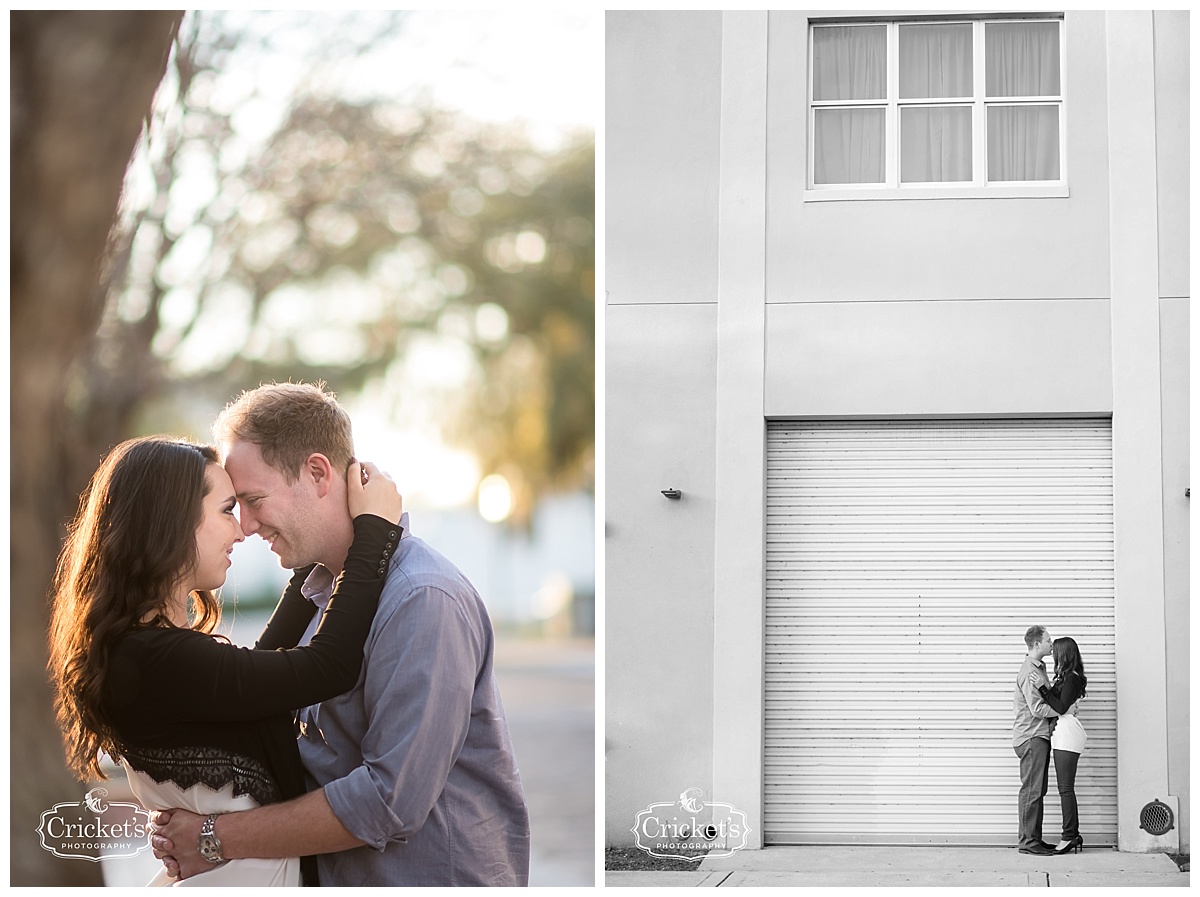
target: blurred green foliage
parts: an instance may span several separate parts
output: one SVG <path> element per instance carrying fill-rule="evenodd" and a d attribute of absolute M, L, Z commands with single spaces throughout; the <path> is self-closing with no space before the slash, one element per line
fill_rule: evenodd
<path fill-rule="evenodd" d="M 97 339 L 71 380 L 70 406 L 86 442 L 102 449 L 139 429 L 168 429 L 192 407 L 218 406 L 241 390 L 272 379 L 323 380 L 342 395 L 379 383 L 398 409 L 408 400 L 408 355 L 419 342 L 457 350 L 470 362 L 431 376 L 445 438 L 477 454 L 484 473 L 503 472 L 516 488 L 516 520 L 525 519 L 537 495 L 556 488 L 592 488 L 594 435 L 594 142 L 589 132 L 550 152 L 539 148 L 517 127 L 478 123 L 425 102 L 311 90 L 299 92 L 265 141 L 245 137 L 246 106 L 230 102 L 226 76 L 238 54 L 262 54 L 269 34 L 232 30 L 220 17 L 189 13 L 148 130 L 149 142 L 128 183 L 123 218 L 106 277 L 109 300 Z M 325 54 L 369 54 L 381 34 L 362 39 L 329 34 Z"/>

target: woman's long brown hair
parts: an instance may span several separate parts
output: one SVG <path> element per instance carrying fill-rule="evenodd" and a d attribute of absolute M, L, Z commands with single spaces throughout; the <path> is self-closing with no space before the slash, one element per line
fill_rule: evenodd
<path fill-rule="evenodd" d="M 1070 637 L 1061 637 L 1053 641 L 1052 648 L 1055 670 L 1055 684 L 1061 684 L 1072 672 L 1080 676 L 1080 697 L 1086 696 L 1087 679 L 1078 646 L 1074 639 Z"/>
<path fill-rule="evenodd" d="M 122 635 L 141 625 L 172 626 L 165 608 L 183 578 L 197 562 L 196 531 L 202 516 L 202 501 L 209 487 L 206 478 L 207 465 L 221 463 L 215 448 L 168 437 L 147 437 L 123 442 L 105 457 L 84 494 L 59 559 L 54 586 L 48 665 L 56 693 L 56 711 L 63 733 L 68 765 L 82 779 L 103 778 L 98 752 L 120 753 L 105 707 L 104 688 L 112 648 Z M 220 620 L 220 604 L 210 591 L 192 591 L 192 629 L 210 633 Z"/>

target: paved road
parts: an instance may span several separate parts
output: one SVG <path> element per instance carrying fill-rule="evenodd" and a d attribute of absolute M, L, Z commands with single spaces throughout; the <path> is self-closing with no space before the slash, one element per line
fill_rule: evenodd
<path fill-rule="evenodd" d="M 595 882 L 595 737 L 594 644 L 590 641 L 502 642 L 497 647 L 497 676 L 531 815 L 531 886 L 593 886 Z"/>

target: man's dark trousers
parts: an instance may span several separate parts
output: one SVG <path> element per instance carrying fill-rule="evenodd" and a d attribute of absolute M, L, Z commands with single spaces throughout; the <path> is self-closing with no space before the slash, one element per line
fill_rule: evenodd
<path fill-rule="evenodd" d="M 1048 788 L 1048 770 L 1051 754 L 1050 739 L 1035 736 L 1013 748 L 1020 760 L 1021 786 L 1019 794 L 1019 848 L 1031 848 L 1042 845 L 1042 830 L 1044 801 Z"/>

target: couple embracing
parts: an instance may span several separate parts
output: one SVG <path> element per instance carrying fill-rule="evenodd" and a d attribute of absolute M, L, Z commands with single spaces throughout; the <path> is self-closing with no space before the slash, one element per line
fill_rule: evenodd
<path fill-rule="evenodd" d="M 1017 677 L 1014 694 L 1013 748 L 1020 761 L 1021 785 L 1019 796 L 1019 851 L 1024 854 L 1058 855 L 1083 848 L 1083 838 L 1079 830 L 1078 804 L 1074 787 L 1079 758 L 1086 744 L 1086 733 L 1077 716 L 1078 702 L 1086 696 L 1087 679 L 1078 646 L 1071 637 L 1052 639 L 1044 626 L 1031 626 L 1025 634 L 1027 654 Z M 1048 773 L 1052 751 L 1062 810 L 1062 839 L 1056 847 L 1041 841 L 1044 799 L 1048 789 Z M 1055 675 L 1053 683 L 1048 680 L 1044 658 L 1051 653 L 1054 659 Z"/>
<path fill-rule="evenodd" d="M 275 383 L 245 393 L 223 411 L 214 428 L 221 449 L 163 436 L 130 440 L 109 453 L 92 479 L 59 561 L 49 660 L 69 762 L 81 777 L 98 777 L 101 750 L 121 762 L 136 798 L 155 815 L 152 845 L 165 866 L 152 885 L 527 885 L 529 855 L 529 819 L 493 669 L 493 633 L 485 607 L 473 587 L 454 566 L 411 533 L 401 497 L 387 474 L 355 460 L 349 417 L 321 386 Z M 221 607 L 213 592 L 224 583 L 233 545 L 254 533 L 267 540 L 283 566 L 296 571 L 254 649 L 241 648 L 214 634 Z"/>

